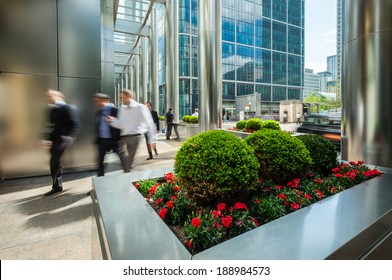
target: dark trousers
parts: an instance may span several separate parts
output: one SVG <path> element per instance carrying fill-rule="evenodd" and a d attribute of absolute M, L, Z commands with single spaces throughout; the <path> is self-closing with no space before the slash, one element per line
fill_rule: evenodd
<path fill-rule="evenodd" d="M 172 133 L 173 123 L 167 123 L 166 126 L 166 139 L 170 139 L 171 133 Z"/>
<path fill-rule="evenodd" d="M 65 150 L 67 145 L 63 142 L 53 142 L 50 151 L 50 171 L 52 179 L 52 187 L 53 189 L 62 188 L 62 180 L 61 182 L 62 174 L 61 157 Z"/>
<path fill-rule="evenodd" d="M 118 142 L 110 138 L 99 138 L 98 141 L 98 176 L 104 176 L 105 172 L 104 171 L 104 159 L 107 152 L 113 150 L 113 152 L 116 152 L 119 156 L 119 149 Z"/>

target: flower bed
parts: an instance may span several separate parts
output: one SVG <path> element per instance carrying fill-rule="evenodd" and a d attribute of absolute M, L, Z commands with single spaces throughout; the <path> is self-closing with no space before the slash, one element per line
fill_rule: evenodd
<path fill-rule="evenodd" d="M 164 182 L 156 179 L 141 180 L 133 184 L 156 210 L 159 216 L 170 226 L 177 226 L 173 230 L 191 254 L 195 254 L 236 236 L 263 225 L 288 214 L 299 210 L 314 203 L 382 174 L 379 170 L 368 168 L 363 162 L 341 163 L 332 169 L 332 175 L 324 177 L 310 172 L 305 178 L 295 178 L 283 185 L 276 184 L 271 181 L 264 181 L 260 180 L 249 195 L 241 200 L 230 203 L 223 201 L 217 201 L 216 205 L 210 206 L 201 206 L 194 202 L 181 185 L 173 173 L 166 173 Z"/>

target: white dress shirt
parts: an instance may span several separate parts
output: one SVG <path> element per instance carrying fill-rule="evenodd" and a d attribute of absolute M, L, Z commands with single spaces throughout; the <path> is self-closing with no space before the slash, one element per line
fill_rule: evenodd
<path fill-rule="evenodd" d="M 114 118 L 111 124 L 114 127 L 121 129 L 121 136 L 130 135 L 143 135 L 147 133 L 148 137 L 148 144 L 150 144 L 153 138 L 154 133 L 156 129 L 150 112 L 146 106 L 135 101 L 131 100 L 130 104 L 127 106 L 123 106 L 119 108 L 118 119 Z"/>

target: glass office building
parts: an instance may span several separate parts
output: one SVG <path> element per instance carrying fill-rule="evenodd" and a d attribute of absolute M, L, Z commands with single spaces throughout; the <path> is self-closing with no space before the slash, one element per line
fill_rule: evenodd
<path fill-rule="evenodd" d="M 278 114 L 280 101 L 290 99 L 301 100 L 304 75 L 304 0 L 221 0 L 222 48 L 222 80 L 223 108 L 237 115 L 242 108 L 236 108 L 236 98 L 246 96 L 252 96 L 252 100 L 257 100 L 257 106 L 253 106 L 253 114 L 263 117 L 263 115 Z M 179 117 L 193 112 L 198 105 L 198 69 L 203 66 L 198 66 L 198 0 L 178 0 L 178 35 L 179 57 Z M 164 34 L 160 32 L 159 46 L 160 70 L 159 79 L 161 100 L 162 104 L 165 91 Z M 164 24 L 164 7 L 160 7 L 159 25 L 162 32 Z"/>

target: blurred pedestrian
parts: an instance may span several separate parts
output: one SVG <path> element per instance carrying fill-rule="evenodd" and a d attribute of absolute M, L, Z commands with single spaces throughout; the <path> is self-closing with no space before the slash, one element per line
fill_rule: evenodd
<path fill-rule="evenodd" d="M 123 170 L 127 173 L 131 171 L 135 155 L 141 138 L 147 133 L 147 144 L 150 144 L 156 129 L 152 119 L 151 114 L 146 106 L 133 100 L 133 95 L 131 91 L 127 89 L 124 89 L 120 92 L 123 105 L 119 110 L 118 117 L 116 118 L 112 116 L 107 116 L 107 119 L 112 126 L 121 130 L 121 135 L 119 144 L 120 146 L 120 159 L 122 160 Z"/>
<path fill-rule="evenodd" d="M 297 122 L 295 123 L 300 124 L 300 120 L 301 114 L 298 112 L 296 116 Z"/>
<path fill-rule="evenodd" d="M 49 88 L 46 93 L 46 97 L 49 104 L 52 108 L 50 112 L 49 121 L 51 127 L 51 131 L 48 136 L 47 142 L 45 144 L 50 147 L 50 171 L 52 179 L 52 189 L 43 195 L 47 196 L 63 191 L 62 178 L 62 171 L 61 158 L 64 152 L 74 141 L 77 132 L 80 127 L 80 122 L 77 113 L 74 108 L 65 103 L 65 97 L 63 93 Z"/>
<path fill-rule="evenodd" d="M 174 119 L 174 114 L 172 112 L 173 108 L 172 110 L 171 106 L 166 114 L 165 119 L 166 117 L 166 140 L 170 140 L 170 138 L 172 131 Z"/>
<path fill-rule="evenodd" d="M 98 147 L 98 176 L 104 176 L 105 173 L 104 168 L 104 160 L 106 153 L 111 151 L 115 152 L 120 156 L 119 150 L 119 146 L 118 142 L 120 137 L 120 130 L 111 126 L 107 120 L 106 116 L 118 117 L 118 108 L 113 105 L 110 101 L 110 97 L 108 95 L 101 93 L 96 93 L 93 97 L 94 103 L 97 109 L 95 116 L 95 129 L 96 143 Z"/>
<path fill-rule="evenodd" d="M 159 117 L 157 111 L 154 110 L 153 111 L 151 102 L 147 102 L 146 105 L 150 112 L 154 123 L 156 128 L 156 130 L 150 144 L 147 144 L 147 134 L 145 134 L 146 139 L 146 143 L 149 156 L 146 160 L 154 159 L 153 158 L 152 150 L 154 150 L 156 156 L 158 156 L 157 148 L 156 146 L 158 139 L 158 135 L 160 127 L 159 126 Z"/>
<path fill-rule="evenodd" d="M 198 118 L 199 115 L 198 110 L 196 107 L 194 114 L 193 112 L 192 116 L 197 116 Z"/>

